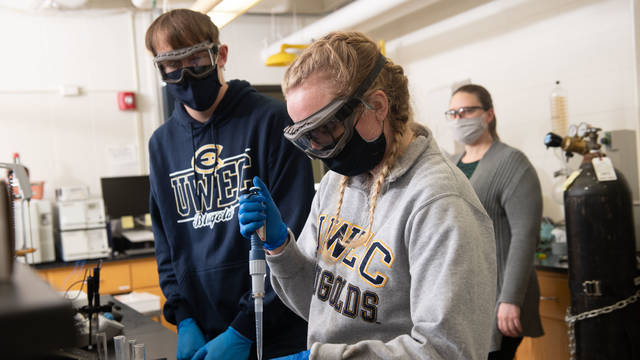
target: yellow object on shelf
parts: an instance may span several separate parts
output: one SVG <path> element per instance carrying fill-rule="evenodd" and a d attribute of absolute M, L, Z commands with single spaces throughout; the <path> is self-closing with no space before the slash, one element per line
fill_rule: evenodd
<path fill-rule="evenodd" d="M 133 216 L 123 216 L 122 218 L 121 216 L 122 229 L 131 229 L 135 227 L 134 220 Z"/>
<path fill-rule="evenodd" d="M 308 45 L 286 44 L 282 44 L 280 52 L 276 54 L 272 55 L 268 57 L 265 63 L 266 66 L 288 66 L 299 56 L 295 53 L 291 53 L 284 51 L 289 48 L 298 49 L 303 49 L 309 46 Z"/>

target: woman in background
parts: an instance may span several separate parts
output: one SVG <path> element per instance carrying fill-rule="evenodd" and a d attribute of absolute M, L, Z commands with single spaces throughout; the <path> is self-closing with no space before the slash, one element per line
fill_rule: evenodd
<path fill-rule="evenodd" d="M 480 200 L 493 221 L 497 253 L 498 285 L 497 291 L 496 318 L 489 359 L 513 359 L 523 336 L 537 337 L 543 334 L 539 313 L 539 290 L 536 272 L 533 265 L 535 250 L 538 243 L 542 213 L 542 201 L 540 184 L 535 170 L 525 155 L 520 151 L 501 142 L 496 131 L 496 120 L 491 96 L 485 88 L 479 85 L 469 84 L 461 87 L 454 92 L 450 101 L 450 108 L 445 114 L 454 137 L 465 145 L 465 151 L 452 159 L 470 180 Z"/>

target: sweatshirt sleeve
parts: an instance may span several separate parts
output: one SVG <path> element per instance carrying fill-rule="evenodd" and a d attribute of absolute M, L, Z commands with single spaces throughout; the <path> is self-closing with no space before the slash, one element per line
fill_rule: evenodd
<path fill-rule="evenodd" d="M 502 204 L 510 228 L 511 236 L 506 265 L 504 271 L 504 278 L 501 292 L 498 301 L 509 303 L 522 307 L 524 299 L 533 267 L 535 251 L 539 238 L 542 213 L 542 200 L 540 184 L 535 170 L 524 155 L 520 153 L 519 164 L 523 169 L 507 186 L 503 195 Z"/>
<path fill-rule="evenodd" d="M 436 200 L 417 211 L 406 225 L 405 239 L 410 267 L 410 301 L 412 330 L 387 341 L 366 340 L 353 344 L 334 344 L 314 343 L 311 348 L 311 358 L 344 359 L 360 358 L 377 359 L 486 359 L 489 347 L 495 301 L 496 275 L 495 249 L 491 222 L 486 213 L 457 196 L 448 196 Z"/>
<path fill-rule="evenodd" d="M 163 313 L 168 322 L 177 325 L 185 318 L 192 317 L 192 313 L 188 305 L 180 295 L 175 272 L 172 264 L 170 251 L 165 233 L 163 228 L 159 210 L 152 190 L 150 197 L 150 213 L 152 220 L 152 228 L 154 236 L 155 251 L 158 269 L 160 286 L 166 299 L 163 310 Z"/>

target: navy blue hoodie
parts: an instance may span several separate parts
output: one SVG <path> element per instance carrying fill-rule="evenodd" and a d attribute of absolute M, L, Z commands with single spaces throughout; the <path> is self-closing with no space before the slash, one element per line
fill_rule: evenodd
<path fill-rule="evenodd" d="M 176 324 L 188 317 L 194 318 L 207 338 L 211 339 L 231 326 L 249 339 L 255 340 L 255 324 L 248 257 L 251 243 L 240 235 L 237 214 L 238 197 L 252 186 L 252 178 L 257 175 L 266 183 L 288 227 L 297 235 L 305 223 L 314 193 L 310 160 L 283 137 L 283 128 L 291 123 L 283 103 L 258 93 L 245 81 L 233 80 L 209 121 L 200 123 L 189 116 L 178 102 L 169 120 L 155 131 L 149 142 L 151 195 L 150 205 L 161 289 L 167 299 L 163 311 L 168 322 Z M 306 349 L 306 322 L 285 307 L 272 289 L 267 274 L 264 304 L 264 354 L 266 358 L 288 354 Z"/>

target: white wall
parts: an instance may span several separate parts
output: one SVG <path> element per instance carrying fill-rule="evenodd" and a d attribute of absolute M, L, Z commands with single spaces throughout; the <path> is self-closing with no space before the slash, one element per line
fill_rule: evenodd
<path fill-rule="evenodd" d="M 150 20 L 149 14 L 124 11 L 33 13 L 0 9 L 0 31 L 3 35 L 4 50 L 0 63 L 4 75 L 0 85 L 0 126 L 2 130 L 0 141 L 0 161 L 9 163 L 13 152 L 19 152 L 23 163 L 30 168 L 32 180 L 45 180 L 45 198 L 54 198 L 54 189 L 60 186 L 87 185 L 93 194 L 100 194 L 99 177 L 113 175 L 135 175 L 147 172 L 146 143 L 151 130 L 159 124 L 155 78 L 150 76 L 151 64 L 139 63 L 139 57 L 147 58 L 141 37 L 133 35 L 140 29 L 146 29 Z M 138 111 L 119 111 L 117 105 L 117 91 L 135 91 L 137 96 Z M 60 89 L 64 84 L 80 90 L 78 96 L 61 96 Z M 120 152 L 128 147 L 134 149 L 133 158 L 111 156 L 111 151 Z M 127 160 L 129 164 L 119 164 L 116 159 Z"/>
<path fill-rule="evenodd" d="M 63 186 L 89 185 L 92 195 L 101 194 L 99 178 L 105 176 L 148 174 L 147 140 L 162 121 L 158 76 L 144 45 L 144 34 L 152 19 L 150 11 L 129 9 L 115 9 L 56 12 L 27 12 L 0 8 L 0 31 L 3 35 L 4 56 L 0 57 L 0 66 L 4 74 L 0 87 L 0 162 L 10 162 L 13 152 L 19 152 L 23 163 L 30 168 L 32 180 L 45 180 L 45 198 L 54 199 L 54 189 Z M 314 20 L 313 16 L 302 16 L 297 18 L 248 15 L 239 18 L 221 30 L 221 41 L 230 47 L 229 59 L 225 71 L 225 79 L 243 78 L 254 84 L 279 84 L 285 68 L 266 68 L 259 55 L 261 49 L 270 41 Z M 118 90 L 136 92 L 137 111 L 119 111 L 116 102 Z M 80 90 L 79 96 L 61 96 L 60 89 L 64 84 Z M 131 148 L 135 151 L 134 158 L 129 157 Z"/>
<path fill-rule="evenodd" d="M 557 220 L 563 218 L 563 207 L 550 198 L 554 180 L 552 173 L 561 167 L 552 149 L 546 151 L 542 139 L 551 128 L 549 99 L 555 80 L 559 80 L 568 93 L 570 123 L 587 122 L 604 130 L 625 129 L 638 130 L 638 102 L 632 0 L 499 0 L 490 2 L 481 1 L 448 18 L 420 28 L 416 24 L 429 17 L 439 17 L 434 12 L 450 13 L 454 3 L 442 2 L 435 7 L 425 9 L 429 14 L 419 12 L 399 24 L 390 24 L 373 32 L 373 36 L 398 35 L 387 43 L 388 54 L 396 62 L 403 65 L 409 76 L 417 121 L 431 126 L 441 146 L 448 151 L 454 151 L 455 146 L 444 124 L 443 112 L 448 108 L 448 97 L 452 83 L 467 79 L 484 86 L 492 93 L 498 122 L 498 133 L 503 141 L 524 151 L 535 166 L 543 187 L 545 214 Z"/>
<path fill-rule="evenodd" d="M 271 43 L 287 34 L 300 28 L 318 19 L 316 16 L 298 16 L 295 20 L 291 17 L 277 16 L 273 17 L 264 15 L 245 15 L 238 18 L 223 28 L 220 33 L 221 42 L 229 45 L 229 56 L 224 75 L 226 80 L 235 79 L 242 79 L 250 81 L 253 85 L 279 85 L 285 72 L 286 67 L 266 67 L 260 55 L 261 50 Z"/>

